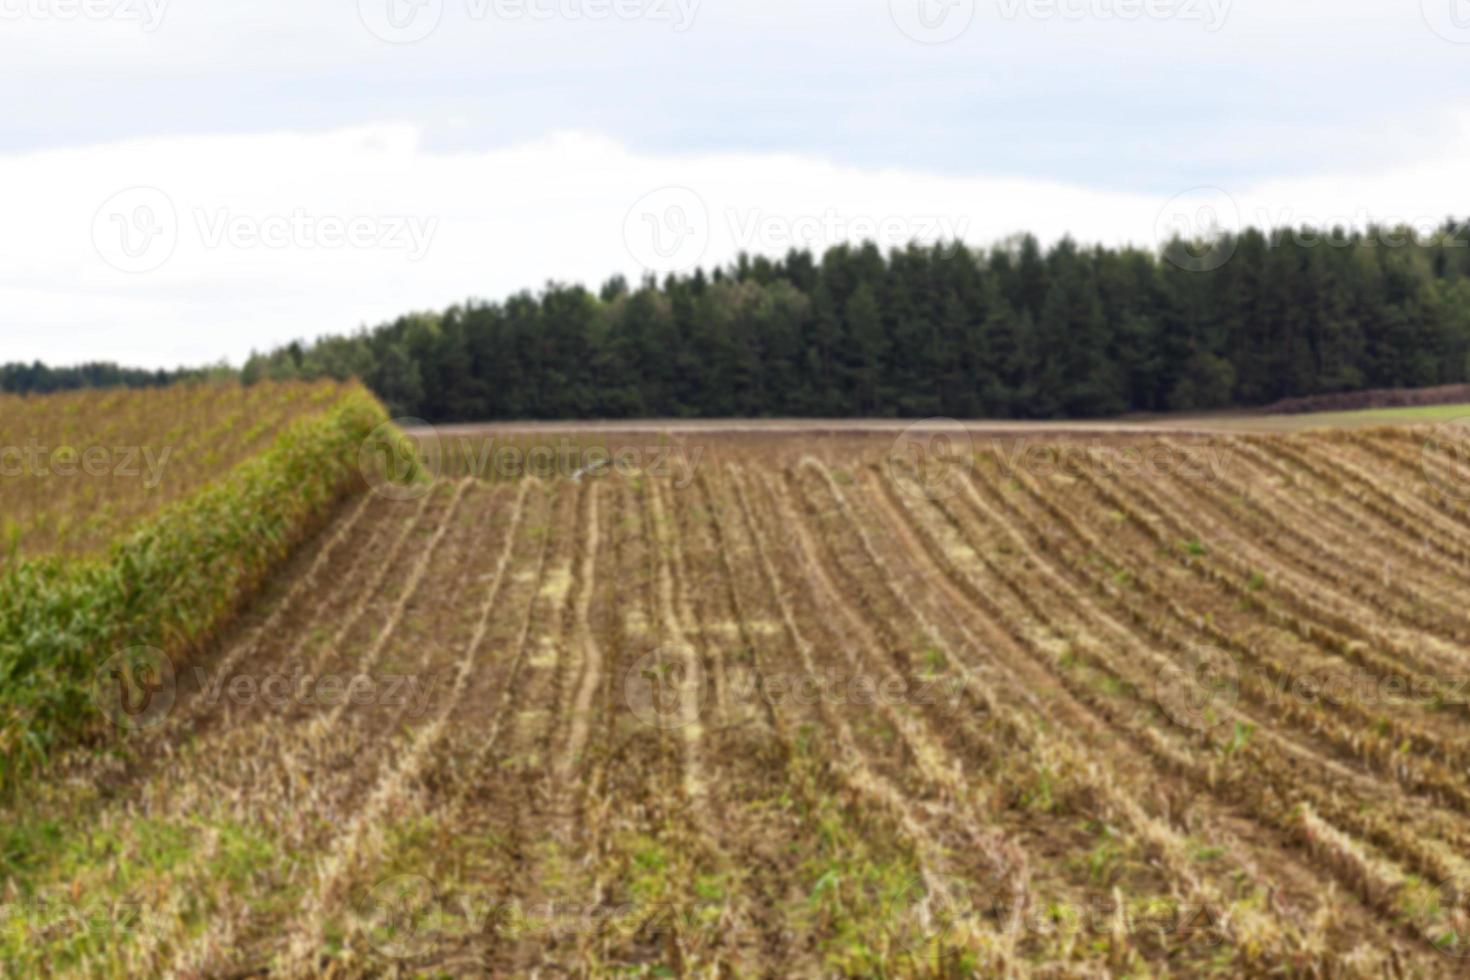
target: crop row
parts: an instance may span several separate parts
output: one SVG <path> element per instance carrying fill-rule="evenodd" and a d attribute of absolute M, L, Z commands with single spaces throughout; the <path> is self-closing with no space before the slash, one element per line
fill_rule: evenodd
<path fill-rule="evenodd" d="M 114 542 L 103 556 L 83 559 L 13 557 L 0 571 L 0 759 L 0 791 L 49 753 L 62 740 L 97 727 L 99 716 L 91 682 L 100 668 L 114 663 L 126 685 L 146 686 L 148 666 L 125 652 L 154 650 L 184 660 L 210 643 L 288 553 L 323 522 L 343 497 L 363 485 L 358 463 L 360 446 L 387 419 L 381 406 L 364 389 L 346 388 L 278 433 L 268 447 L 155 514 Z"/>

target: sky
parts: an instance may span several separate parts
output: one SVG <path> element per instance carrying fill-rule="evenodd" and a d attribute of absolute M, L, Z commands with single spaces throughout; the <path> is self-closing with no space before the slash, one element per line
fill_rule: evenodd
<path fill-rule="evenodd" d="M 151 367 L 243 360 L 252 350 L 381 323 L 401 314 L 570 281 L 589 285 L 728 262 L 741 251 L 770 255 L 868 238 L 889 244 L 956 239 L 984 247 L 1015 233 L 1152 247 L 1169 234 L 1251 225 L 1399 221 L 1427 228 L 1470 209 L 1470 0 L 319 0 L 0 0 L 0 338 L 0 360 L 109 361 Z"/>

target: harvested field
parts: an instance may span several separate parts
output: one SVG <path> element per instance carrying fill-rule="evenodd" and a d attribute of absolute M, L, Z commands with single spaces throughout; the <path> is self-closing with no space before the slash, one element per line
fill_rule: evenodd
<path fill-rule="evenodd" d="M 348 501 L 213 655 L 178 671 L 176 687 L 108 752 L 71 752 L 6 811 L 0 860 L 10 919 L 0 934 L 0 966 L 8 973 L 263 975 L 1448 976 L 1470 958 L 1470 509 L 1470 465 L 1429 431 L 1385 429 L 1308 435 L 1110 436 L 1068 443 L 974 437 L 684 433 L 608 464 L 587 460 L 586 445 L 617 450 L 603 434 L 557 452 L 556 473 L 478 479 L 457 450 L 448 476 L 401 501 L 370 493 Z"/>

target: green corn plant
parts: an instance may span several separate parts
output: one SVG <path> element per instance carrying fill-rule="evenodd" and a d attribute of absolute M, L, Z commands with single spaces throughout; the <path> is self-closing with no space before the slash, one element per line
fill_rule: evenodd
<path fill-rule="evenodd" d="M 304 538 L 321 527 L 344 497 L 363 489 L 357 464 L 359 448 L 372 431 L 387 421 L 385 409 L 359 385 L 338 390 L 338 398 L 291 425 L 267 448 L 184 500 L 174 503 L 114 543 L 104 557 L 75 560 L 13 556 L 0 569 L 0 795 L 7 794 L 56 748 L 103 730 L 90 692 L 93 673 L 119 648 L 153 646 L 179 665 L 206 648 Z"/>

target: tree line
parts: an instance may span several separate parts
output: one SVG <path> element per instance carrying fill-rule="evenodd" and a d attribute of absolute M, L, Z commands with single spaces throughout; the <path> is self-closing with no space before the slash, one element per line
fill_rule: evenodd
<path fill-rule="evenodd" d="M 155 370 L 126 368 L 113 363 L 95 362 L 69 367 L 52 368 L 40 362 L 0 364 L 0 392 L 19 394 L 46 394 L 88 388 L 111 388 L 116 387 L 139 388 L 159 387 L 182 382 L 235 378 L 239 373 L 223 365 L 199 369 Z"/>
<path fill-rule="evenodd" d="M 617 276 L 597 290 L 557 283 L 496 302 L 472 301 L 441 312 L 407 315 L 372 329 L 252 355 L 239 375 L 245 380 L 357 376 L 397 414 L 433 421 L 663 417 L 932 417 L 1050 419 L 1265 405 L 1286 398 L 1378 388 L 1418 387 L 1465 382 L 1470 374 L 1470 239 L 1458 224 L 1447 223 L 1432 236 L 1391 228 L 1248 230 L 1209 242 L 1172 241 L 1161 250 L 1080 246 L 1068 238 L 1046 249 L 1026 234 L 981 251 L 955 243 L 882 251 L 872 244 L 834 247 L 819 255 L 796 249 L 780 259 L 744 256 L 730 266 L 631 284 Z"/>

